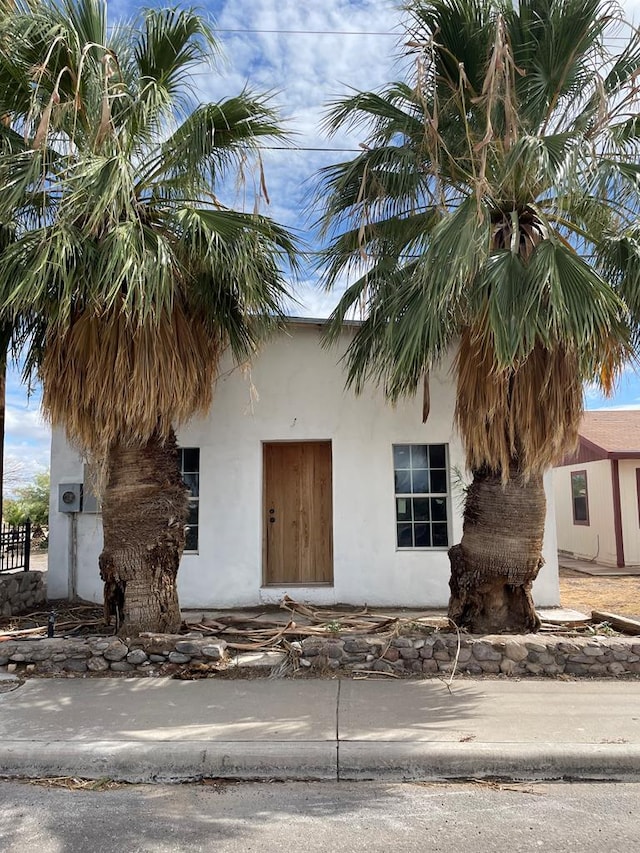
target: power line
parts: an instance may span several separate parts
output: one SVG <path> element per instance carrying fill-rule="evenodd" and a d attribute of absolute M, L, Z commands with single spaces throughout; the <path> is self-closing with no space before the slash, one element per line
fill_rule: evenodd
<path fill-rule="evenodd" d="M 270 29 L 220 28 L 213 26 L 213 31 L 218 33 L 263 34 L 280 34 L 303 35 L 334 35 L 357 36 L 389 36 L 399 37 L 400 33 L 386 31 L 382 32 L 370 31 L 349 31 L 327 30 L 292 30 Z"/>
<path fill-rule="evenodd" d="M 362 153 L 363 149 L 361 148 L 340 148 L 296 146 L 265 146 L 260 145 L 256 146 L 260 150 L 290 151 L 288 152 L 299 151 L 327 152 L 350 153 Z"/>

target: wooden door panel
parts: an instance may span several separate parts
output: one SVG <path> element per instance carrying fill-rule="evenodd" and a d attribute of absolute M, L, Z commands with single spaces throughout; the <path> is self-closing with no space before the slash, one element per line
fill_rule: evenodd
<path fill-rule="evenodd" d="M 308 458 L 307 462 L 303 467 L 307 477 L 306 492 L 309 497 L 309 523 L 304 533 L 309 532 L 306 554 L 306 580 L 317 583 L 331 583 L 333 579 L 332 564 L 332 488 L 331 447 L 330 443 L 317 443 L 312 445 L 306 445 L 304 451 Z M 301 565 L 305 565 L 301 554 Z"/>
<path fill-rule="evenodd" d="M 297 442 L 264 444 L 264 575 L 266 584 L 304 584 L 331 583 L 333 578 L 332 553 L 332 501 L 331 442 Z"/>

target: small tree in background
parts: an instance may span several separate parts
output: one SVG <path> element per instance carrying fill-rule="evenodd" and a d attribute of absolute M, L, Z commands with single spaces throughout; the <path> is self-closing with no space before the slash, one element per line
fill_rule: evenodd
<path fill-rule="evenodd" d="M 33 526 L 48 527 L 49 509 L 50 475 L 47 471 L 35 475 L 32 482 L 18 488 L 14 489 L 14 497 L 5 499 L 3 509 L 3 515 L 5 522 L 14 525 L 22 524 L 29 518 Z"/>

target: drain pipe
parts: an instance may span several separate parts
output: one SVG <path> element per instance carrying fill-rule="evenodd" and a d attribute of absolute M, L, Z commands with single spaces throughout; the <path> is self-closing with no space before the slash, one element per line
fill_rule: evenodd
<path fill-rule="evenodd" d="M 60 483 L 58 487 L 58 511 L 68 515 L 69 519 L 68 554 L 68 600 L 73 601 L 77 600 L 78 550 L 78 535 L 77 530 L 78 514 L 82 509 L 82 496 L 83 488 L 81 483 Z"/>
<path fill-rule="evenodd" d="M 77 600 L 77 546 L 78 542 L 77 531 L 77 512 L 69 513 L 69 563 L 68 586 L 68 599 L 73 602 Z"/>

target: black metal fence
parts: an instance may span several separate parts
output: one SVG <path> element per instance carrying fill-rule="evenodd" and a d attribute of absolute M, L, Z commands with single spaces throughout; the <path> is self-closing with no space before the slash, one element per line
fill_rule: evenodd
<path fill-rule="evenodd" d="M 29 571 L 31 543 L 31 523 L 28 519 L 25 523 L 18 525 L 12 525 L 4 523 L 0 526 L 0 573 L 19 569 Z"/>

